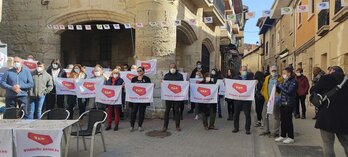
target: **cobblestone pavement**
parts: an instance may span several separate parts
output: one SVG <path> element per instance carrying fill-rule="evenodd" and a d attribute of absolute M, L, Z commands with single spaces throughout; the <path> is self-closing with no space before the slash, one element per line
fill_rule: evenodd
<path fill-rule="evenodd" d="M 226 113 L 222 119 L 217 118 L 216 127 L 220 130 L 211 130 L 207 131 L 203 129 L 202 120 L 193 120 L 193 114 L 185 114 L 184 119 L 181 124 L 182 128 L 182 132 L 175 132 L 174 121 L 170 121 L 169 131 L 173 134 L 164 138 L 150 137 L 145 135 L 147 132 L 161 129 L 164 121 L 159 119 L 153 120 L 146 120 L 144 123 L 145 132 L 140 132 L 136 131 L 131 133 L 129 131 L 129 121 L 122 121 L 120 125 L 120 130 L 116 132 L 112 131 L 106 131 L 105 135 L 107 147 L 107 152 L 103 152 L 100 135 L 96 135 L 94 156 L 101 157 L 282 157 L 322 157 L 321 141 L 319 131 L 313 128 L 315 120 L 311 120 L 313 113 L 309 113 L 307 120 L 294 120 L 295 132 L 295 143 L 291 145 L 284 145 L 275 143 L 273 138 L 258 136 L 261 131 L 259 128 L 252 128 L 252 135 L 247 135 L 242 127 L 240 132 L 235 134 L 231 132 L 233 128 L 233 121 L 226 121 Z M 76 138 L 72 138 L 69 156 L 76 156 Z M 336 148 L 337 156 L 343 156 L 343 150 L 339 144 L 336 144 Z M 83 150 L 81 141 L 79 155 L 82 156 L 87 156 L 89 152 Z M 241 114 L 241 126 L 244 126 L 244 114 Z M 87 140 L 87 146 L 89 150 L 90 140 Z M 311 108 L 308 110 L 312 111 L 315 110 Z"/>

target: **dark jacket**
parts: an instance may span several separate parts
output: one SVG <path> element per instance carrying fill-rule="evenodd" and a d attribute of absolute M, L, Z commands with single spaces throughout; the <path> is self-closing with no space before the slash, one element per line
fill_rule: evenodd
<path fill-rule="evenodd" d="M 255 101 L 265 101 L 263 96 L 262 93 L 262 89 L 264 81 L 265 80 L 258 80 L 257 85 L 256 83 L 255 94 Z"/>
<path fill-rule="evenodd" d="M 237 104 L 249 104 L 250 103 L 251 105 L 252 101 L 244 100 L 234 100 L 234 103 Z M 253 76 L 252 78 L 251 76 L 248 72 L 247 77 L 245 80 L 253 80 Z M 240 76 L 236 76 L 232 79 L 238 80 L 242 80 L 244 79 Z"/>
<path fill-rule="evenodd" d="M 330 98 L 330 105 L 328 109 L 327 105 L 319 108 L 317 121 L 316 120 L 315 128 L 320 129 L 334 133 L 343 134 L 348 134 L 348 107 L 347 103 L 348 93 L 348 84 L 347 82 L 343 88 Z M 335 74 L 326 75 L 322 76 L 317 84 L 311 88 L 310 93 L 314 92 L 319 94 L 323 94 L 334 88 L 334 87 L 342 82 L 344 76 L 340 76 Z"/>
<path fill-rule="evenodd" d="M 296 94 L 297 88 L 298 86 L 296 81 L 294 77 L 292 75 L 289 79 L 285 80 L 280 84 L 277 85 L 277 90 L 281 91 L 280 92 L 280 105 L 289 106 L 294 107 L 296 103 Z"/>
<path fill-rule="evenodd" d="M 58 77 L 61 78 L 67 78 L 67 75 L 65 71 L 63 70 L 65 69 L 60 68 L 60 70 L 58 74 Z M 52 76 L 53 81 L 54 81 L 54 79 L 52 73 L 52 67 L 50 67 L 47 69 L 47 73 Z M 56 92 L 55 84 L 53 83 L 53 88 L 50 93 L 53 94 L 57 93 Z"/>
<path fill-rule="evenodd" d="M 33 79 L 30 71 L 26 68 L 21 68 L 21 70 L 18 74 L 15 68 L 13 68 L 8 70 L 7 70 L 2 77 L 1 83 L 1 87 L 5 89 L 6 89 L 6 97 L 11 97 L 28 96 L 28 93 L 29 91 L 34 85 Z M 13 91 L 12 88 L 15 85 L 19 85 L 21 90 L 20 94 L 19 92 L 18 94 Z"/>
<path fill-rule="evenodd" d="M 212 81 L 216 84 L 218 79 L 222 79 L 222 77 L 218 74 L 214 74 L 216 75 L 211 75 L 211 77 L 213 80 Z"/>
<path fill-rule="evenodd" d="M 131 83 L 151 83 L 151 81 L 149 77 L 145 76 L 143 76 L 142 80 L 138 80 L 138 77 L 140 76 L 136 76 L 132 78 Z"/>
<path fill-rule="evenodd" d="M 183 76 L 182 74 L 177 71 L 175 71 L 177 72 L 173 74 L 169 72 L 170 73 L 168 73 L 164 76 L 163 80 L 172 81 L 184 81 Z"/>
<path fill-rule="evenodd" d="M 196 74 L 197 70 L 198 71 L 196 67 L 192 72 L 190 78 L 195 78 Z M 201 70 L 203 76 L 205 72 L 202 68 L 202 72 Z"/>
<path fill-rule="evenodd" d="M 318 75 L 313 78 L 312 82 L 312 86 L 313 86 L 317 83 L 318 83 L 321 77 L 325 75 L 325 72 L 324 71 L 320 71 Z"/>
<path fill-rule="evenodd" d="M 297 94 L 300 96 L 304 96 L 308 94 L 309 86 L 310 88 L 309 82 L 307 77 L 303 75 L 299 76 L 296 76 L 295 79 L 297 82 L 298 86 L 297 90 Z"/>

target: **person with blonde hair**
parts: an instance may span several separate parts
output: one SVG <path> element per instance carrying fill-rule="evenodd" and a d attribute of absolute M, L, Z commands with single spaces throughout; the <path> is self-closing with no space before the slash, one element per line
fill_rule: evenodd
<path fill-rule="evenodd" d="M 74 111 L 74 107 L 76 103 L 77 102 L 79 110 L 79 113 L 80 115 L 85 112 L 87 103 L 87 99 L 83 98 L 78 98 L 75 96 L 77 95 L 69 95 L 67 99 L 68 109 L 70 113 L 69 119 L 73 119 Z M 74 79 L 86 79 L 87 77 L 87 75 L 84 68 L 79 64 L 75 64 L 72 69 L 71 74 L 70 72 L 69 78 Z M 77 101 L 75 100 L 77 99 Z"/>

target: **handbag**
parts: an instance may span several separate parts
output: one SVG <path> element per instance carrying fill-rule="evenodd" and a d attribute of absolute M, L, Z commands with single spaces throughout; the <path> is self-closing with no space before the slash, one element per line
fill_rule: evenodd
<path fill-rule="evenodd" d="M 332 89 L 326 93 L 322 94 L 316 93 L 311 94 L 310 98 L 310 102 L 316 107 L 320 108 L 321 107 L 327 102 L 327 108 L 329 108 L 330 104 L 330 98 L 338 92 L 344 86 L 348 79 L 346 76 L 343 81 L 338 85 L 336 86 Z"/>

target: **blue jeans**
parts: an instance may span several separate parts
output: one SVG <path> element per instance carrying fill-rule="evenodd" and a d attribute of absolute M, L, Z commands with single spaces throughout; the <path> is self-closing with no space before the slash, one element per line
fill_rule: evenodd
<path fill-rule="evenodd" d="M 31 104 L 29 104 L 27 109 L 29 113 L 28 114 L 27 119 L 39 119 L 41 115 L 42 108 L 45 100 L 45 96 L 41 96 L 36 98 L 31 98 L 30 103 Z"/>

